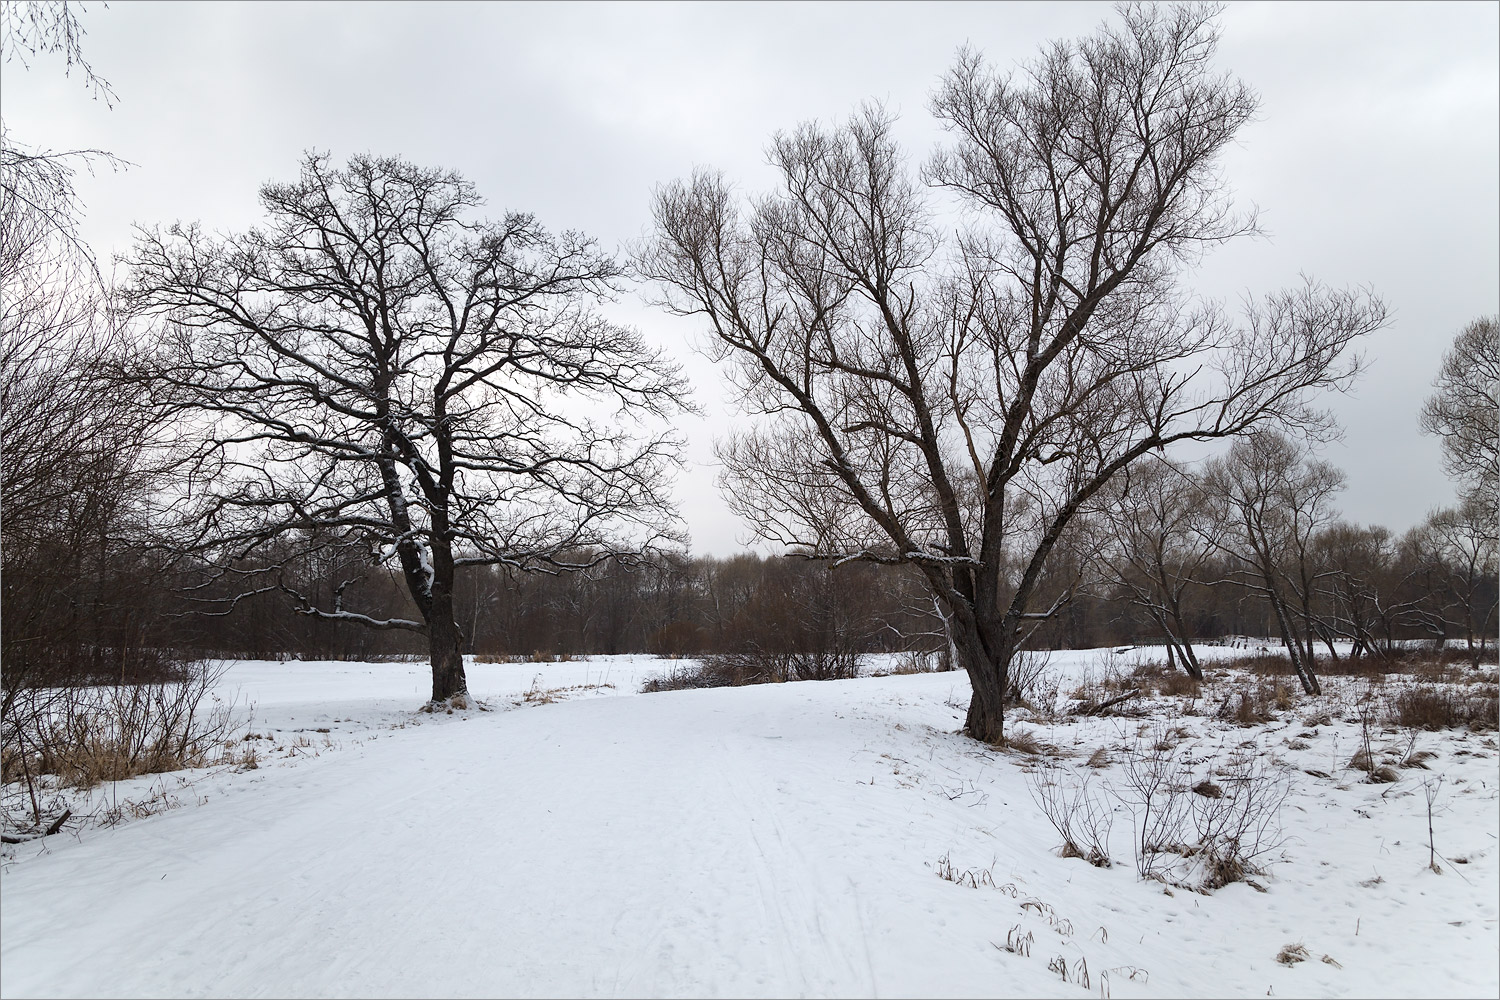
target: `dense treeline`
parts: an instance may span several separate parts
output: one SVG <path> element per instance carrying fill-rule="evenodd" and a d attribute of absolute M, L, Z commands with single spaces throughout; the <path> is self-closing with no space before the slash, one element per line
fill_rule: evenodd
<path fill-rule="evenodd" d="M 495 657 L 545 658 L 632 652 L 685 656 L 732 652 L 944 650 L 943 624 L 910 567 L 855 563 L 834 567 L 825 562 L 747 554 L 724 559 L 663 555 L 626 564 L 609 560 L 570 574 L 515 573 L 487 566 L 463 577 L 455 599 L 466 652 Z M 194 656 L 325 659 L 357 659 L 426 654 L 421 636 L 308 616 L 288 592 L 276 588 L 227 602 L 233 583 L 162 566 L 134 551 L 57 555 L 45 571 L 6 567 L 6 672 L 32 663 L 50 678 L 97 678 L 158 661 L 148 650 L 170 649 Z M 1317 581 L 1303 614 L 1299 599 L 1294 642 L 1312 638 L 1316 657 L 1336 656 L 1334 643 L 1353 642 L 1356 655 L 1380 655 L 1398 641 L 1453 639 L 1489 646 L 1497 609 L 1493 569 L 1473 579 L 1458 549 L 1446 548 L 1437 518 L 1399 538 L 1382 528 L 1334 523 L 1316 534 L 1305 571 Z M 1118 546 L 1100 551 L 1082 572 L 1053 574 L 1052 594 L 1070 590 L 1072 597 L 1031 635 L 1030 646 L 1041 648 L 1076 648 L 1133 643 L 1185 645 L 1226 636 L 1280 637 L 1277 615 L 1261 586 L 1243 581 L 1243 568 L 1223 555 L 1198 561 L 1180 593 L 1179 618 L 1164 628 L 1152 582 L 1141 568 L 1120 570 L 1124 555 Z M 409 598 L 387 569 L 324 557 L 294 561 L 281 571 L 290 591 L 329 599 L 341 581 L 373 614 L 410 614 Z M 46 633 L 21 634 L 21 623 L 53 614 L 58 624 Z"/>

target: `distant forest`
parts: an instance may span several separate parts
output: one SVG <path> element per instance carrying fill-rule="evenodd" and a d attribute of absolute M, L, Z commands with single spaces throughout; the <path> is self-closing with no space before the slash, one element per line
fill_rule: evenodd
<path fill-rule="evenodd" d="M 607 560 L 584 570 L 554 575 L 482 567 L 460 577 L 456 607 L 467 651 L 485 657 L 547 658 L 637 652 L 679 657 L 747 651 L 856 653 L 943 649 L 946 643 L 941 620 L 913 567 L 853 562 L 835 567 L 825 561 L 747 554 L 724 558 L 661 555 L 627 564 Z M 375 614 L 409 615 L 409 598 L 390 570 L 337 557 L 298 560 L 285 569 L 286 590 L 273 588 L 226 605 L 214 601 L 230 584 L 161 578 L 147 557 L 115 555 L 99 563 L 77 550 L 57 553 L 50 579 L 32 580 L 29 589 L 7 586 L 7 625 L 28 619 L 51 623 L 44 643 L 48 673 L 106 677 L 140 661 L 140 649 L 174 649 L 193 656 L 322 659 L 427 658 L 424 636 L 304 615 L 289 591 L 331 603 L 339 583 Z M 1422 531 L 1392 542 L 1383 530 L 1338 526 L 1321 534 L 1315 551 L 1317 584 L 1300 631 L 1314 639 L 1321 657 L 1335 654 L 1330 642 L 1351 642 L 1359 653 L 1379 654 L 1395 641 L 1472 638 L 1482 644 L 1495 620 L 1497 582 L 1486 574 L 1471 597 L 1463 567 L 1424 548 Z M 1074 648 L 1280 634 L 1270 602 L 1225 559 L 1203 561 L 1182 591 L 1181 610 L 1186 636 L 1162 627 L 1145 580 L 1115 579 L 1103 558 L 1086 567 L 1063 559 L 1050 572 L 1047 591 L 1054 598 L 1071 589 L 1072 600 L 1031 634 L 1033 648 Z"/>

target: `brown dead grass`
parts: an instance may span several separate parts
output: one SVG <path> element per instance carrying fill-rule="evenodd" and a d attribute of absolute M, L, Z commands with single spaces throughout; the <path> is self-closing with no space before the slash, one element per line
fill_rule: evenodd
<path fill-rule="evenodd" d="M 1500 722 L 1500 687 L 1488 684 L 1452 685 L 1428 683 L 1417 683 L 1404 686 L 1386 700 L 1385 721 L 1413 729 L 1436 730 L 1466 727 L 1477 730 L 1494 730 Z"/>

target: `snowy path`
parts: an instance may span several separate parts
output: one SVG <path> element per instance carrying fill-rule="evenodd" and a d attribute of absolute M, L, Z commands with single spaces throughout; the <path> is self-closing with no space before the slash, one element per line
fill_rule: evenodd
<path fill-rule="evenodd" d="M 1346 801 L 1320 801 L 1318 819 L 1264 896 L 1238 884 L 1206 898 L 1137 881 L 1128 860 L 1108 872 L 1060 858 L 1014 764 L 958 737 L 953 674 L 564 701 L 370 731 L 318 756 L 221 776 L 205 786 L 209 801 L 71 839 L 57 837 L 49 855 L 18 861 L 4 877 L 0 983 L 4 995 L 701 996 L 1088 995 L 1046 968 L 1053 956 L 1088 961 L 1095 996 L 1106 968 L 1113 997 L 1231 995 L 1465 994 L 1495 984 L 1495 854 L 1476 851 L 1464 883 L 1420 873 L 1427 849 L 1378 847 L 1389 885 L 1358 889 L 1377 846 L 1350 837 L 1368 828 Z M 949 855 L 957 868 L 989 869 L 1001 888 L 965 888 L 933 876 L 937 860 Z M 1316 955 L 1334 951 L 1344 968 L 1314 961 L 1289 969 L 1273 962 L 1277 947 L 1303 938 Z M 1448 824 L 1479 822 L 1464 836 L 1483 848 L 1495 800 L 1488 796 Z M 1012 926 L 1031 931 L 1036 945 L 1028 958 L 999 951 Z M 1324 865 L 1348 845 L 1361 870 Z M 1382 808 L 1366 785 L 1352 790 L 1367 811 Z M 1480 775 L 1494 771 L 1492 753 L 1472 765 Z"/>
<path fill-rule="evenodd" d="M 71 846 L 64 876 L 48 864 L 23 865 L 5 879 L 4 993 L 261 995 L 583 994 L 600 995 L 874 994 L 862 922 L 893 916 L 860 912 L 861 854 L 890 852 L 890 827 L 912 824 L 910 796 L 890 795 L 853 828 L 818 807 L 819 762 L 849 758 L 858 743 L 823 719 L 826 705 L 774 719 L 769 712 L 730 717 L 715 693 L 691 692 L 646 698 L 600 699 L 449 719 L 409 728 L 237 786 L 225 801 L 142 820 Z"/>

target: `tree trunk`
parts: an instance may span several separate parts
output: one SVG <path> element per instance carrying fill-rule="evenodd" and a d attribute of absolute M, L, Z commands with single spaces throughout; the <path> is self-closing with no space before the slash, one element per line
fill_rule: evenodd
<path fill-rule="evenodd" d="M 1190 676 L 1199 681 L 1205 679 L 1199 662 L 1182 612 L 1179 598 L 1173 595 L 1169 608 L 1171 619 L 1175 625 L 1180 645 L 1180 652 L 1186 664 L 1186 668 Z"/>
<path fill-rule="evenodd" d="M 462 634 L 454 620 L 451 594 L 439 595 L 434 593 L 431 616 L 428 621 L 428 633 L 432 675 L 432 702 L 442 702 L 468 693 L 461 648 Z"/>
<path fill-rule="evenodd" d="M 1189 675 L 1195 679 L 1200 681 L 1204 680 L 1203 670 L 1197 658 L 1191 639 L 1184 636 L 1181 641 L 1181 653 L 1185 660 Z"/>
<path fill-rule="evenodd" d="M 1273 591 L 1267 595 L 1275 616 L 1294 671 L 1305 693 L 1311 695 L 1322 694 L 1312 663 L 1304 660 L 1302 645 L 1291 624 L 1291 613 Z"/>
<path fill-rule="evenodd" d="M 1002 744 L 1004 737 L 1003 693 L 992 689 L 990 684 L 975 683 L 964 727 L 966 734 L 973 739 L 992 744 Z M 975 678 L 971 672 L 971 682 Z"/>
<path fill-rule="evenodd" d="M 963 664 L 970 679 L 972 692 L 964 729 L 969 737 L 991 744 L 1001 744 L 1004 738 L 1004 691 L 1008 676 L 1010 649 L 1003 649 L 1004 662 L 994 662 L 986 652 L 978 636 L 972 636 L 959 643 L 958 647 Z"/>

